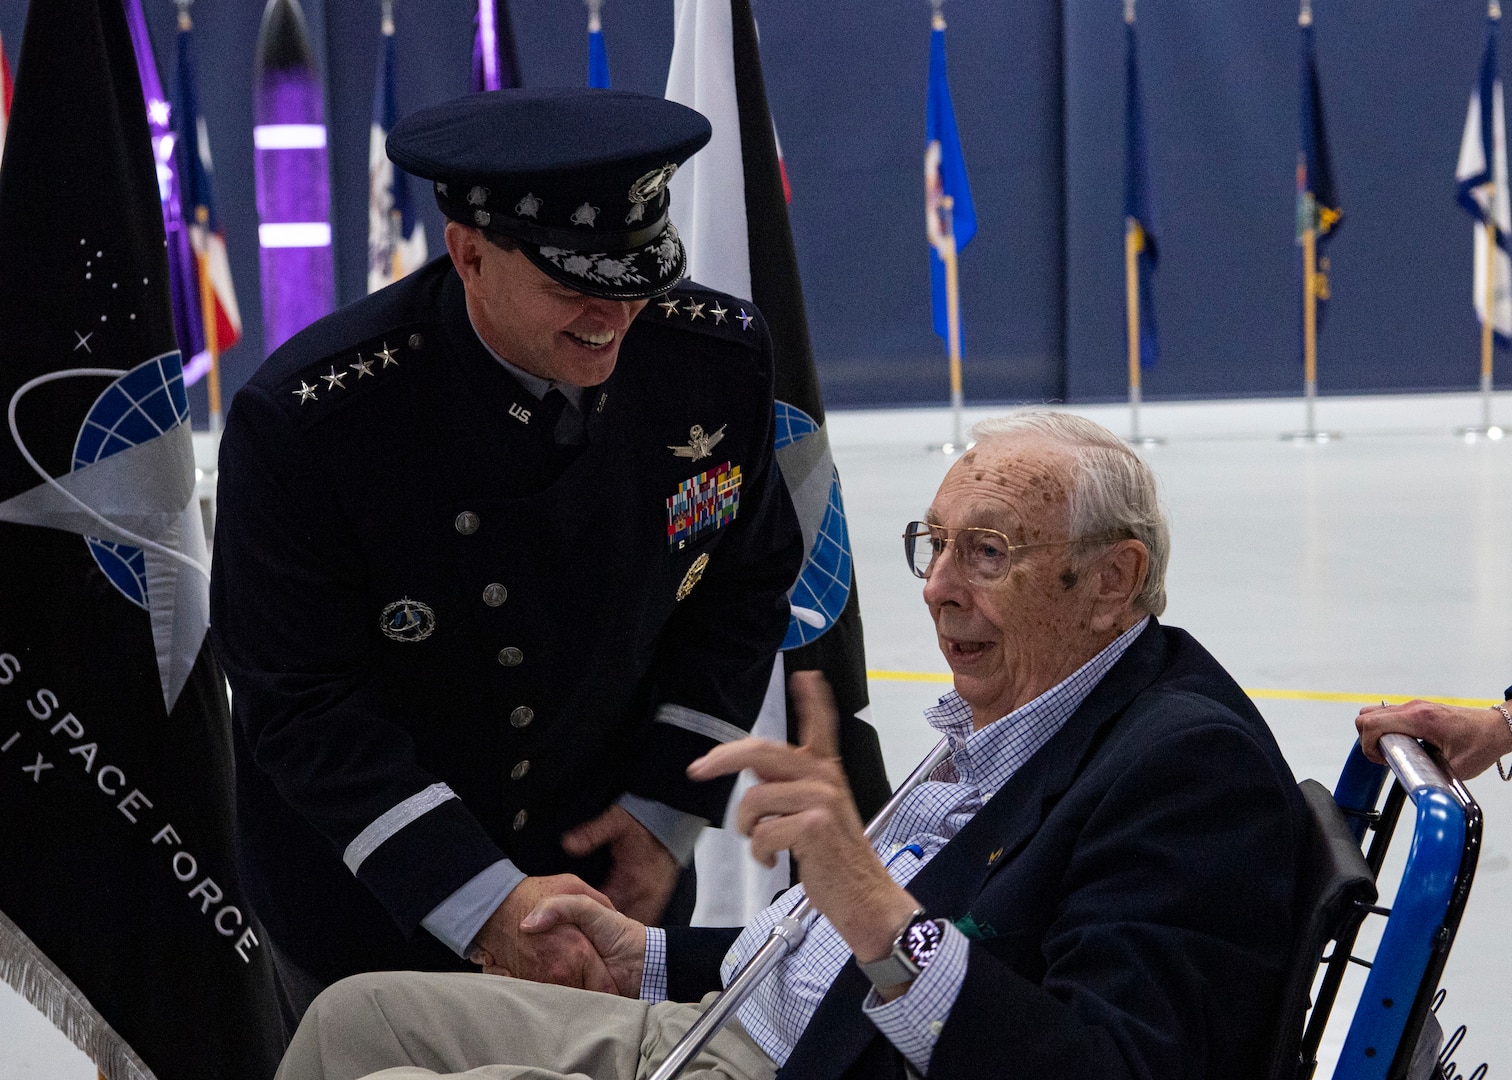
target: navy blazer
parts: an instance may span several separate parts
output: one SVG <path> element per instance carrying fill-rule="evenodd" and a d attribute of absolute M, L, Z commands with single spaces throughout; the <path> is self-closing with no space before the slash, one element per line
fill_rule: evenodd
<path fill-rule="evenodd" d="M 1261 1077 L 1275 1025 L 1280 982 L 1292 947 L 1294 890 L 1307 819 L 1296 784 L 1264 720 L 1221 666 L 1187 633 L 1152 621 L 1064 726 L 915 878 L 908 889 L 929 912 L 952 919 L 972 937 L 966 980 L 938 1040 L 928 1075 L 943 1078 L 1014 1074 L 1027 1077 L 1169 1080 Z M 903 1076 L 903 1059 L 859 1008 L 871 985 L 852 961 L 842 970 L 779 1075 L 782 1080 Z M 680 999 L 716 978 L 728 932 L 669 929 L 669 986 Z"/>

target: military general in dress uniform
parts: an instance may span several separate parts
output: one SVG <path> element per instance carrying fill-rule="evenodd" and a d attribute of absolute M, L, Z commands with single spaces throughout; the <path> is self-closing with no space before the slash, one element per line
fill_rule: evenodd
<path fill-rule="evenodd" d="M 701 827 L 722 818 L 730 784 L 692 784 L 684 768 L 717 744 L 742 737 L 755 720 L 790 613 L 786 594 L 801 564 L 801 534 L 773 459 L 773 361 L 767 332 L 751 302 L 682 283 L 686 254 L 668 215 L 667 180 L 711 135 L 702 115 L 669 101 L 621 92 L 493 91 L 417 112 L 395 127 L 387 148 L 398 165 L 434 183 L 449 256 L 313 325 L 276 351 L 235 398 L 222 442 L 212 601 L 214 642 L 233 689 L 239 861 L 294 1021 L 322 986 L 359 970 L 466 967 L 604 986 L 603 963 L 574 928 L 528 938 L 517 923 L 546 894 L 579 891 L 649 921 L 664 907 Z"/>

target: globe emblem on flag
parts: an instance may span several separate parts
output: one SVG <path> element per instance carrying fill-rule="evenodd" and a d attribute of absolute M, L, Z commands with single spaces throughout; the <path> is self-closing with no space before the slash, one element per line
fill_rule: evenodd
<path fill-rule="evenodd" d="M 112 382 L 93 403 L 82 424 L 74 447 L 72 467 L 75 471 L 156 438 L 177 425 L 189 422 L 189 408 L 183 381 L 180 352 L 173 351 L 139 365 Z M 97 565 L 120 593 L 141 608 L 148 609 L 146 562 L 142 548 L 88 536 L 84 537 Z"/>
<path fill-rule="evenodd" d="M 781 648 L 787 650 L 809 644 L 824 634 L 840 616 L 848 599 L 852 574 L 852 559 L 838 473 L 832 472 L 828 500 L 818 532 L 808 553 L 802 570 L 790 596 L 791 606 L 819 614 L 823 621 L 818 626 L 791 614 L 788 630 Z M 778 400 L 775 404 L 775 431 L 774 449 L 780 450 L 819 431 L 818 424 L 804 411 Z"/>

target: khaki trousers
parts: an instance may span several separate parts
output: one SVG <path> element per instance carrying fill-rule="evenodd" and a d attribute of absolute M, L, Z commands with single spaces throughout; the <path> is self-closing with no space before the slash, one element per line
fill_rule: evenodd
<path fill-rule="evenodd" d="M 653 1005 L 609 995 L 482 974 L 379 972 L 344 979 L 321 993 L 306 1013 L 277 1072 L 276 1080 L 356 1080 L 369 1076 L 403 1080 L 441 1075 L 491 1080 L 638 1080 L 649 1075 L 698 1016 L 703 1006 L 667 1002 Z M 775 1065 L 734 1021 L 718 1034 L 682 1074 L 690 1080 L 774 1080 Z"/>

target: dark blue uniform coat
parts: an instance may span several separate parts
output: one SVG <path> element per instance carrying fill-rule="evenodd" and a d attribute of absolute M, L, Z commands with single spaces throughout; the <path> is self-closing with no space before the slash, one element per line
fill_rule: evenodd
<path fill-rule="evenodd" d="M 1185 632 L 1152 621 L 1064 726 L 919 873 L 908 889 L 931 914 L 953 919 L 973 938 L 965 983 L 939 1037 L 928 1074 L 931 1079 L 997 1076 L 1159 1080 L 1247 1080 L 1264 1076 L 1281 978 L 1293 946 L 1293 901 L 1307 818 L 1295 782 L 1261 716 L 1216 661 Z M 852 960 L 839 975 L 780 1073 L 779 1080 L 903 1077 L 903 1059 L 860 1010 L 870 984 Z M 733 937 L 723 930 L 668 929 L 669 991 L 676 1000 L 694 1000 L 718 983 L 718 964 Z"/>
<path fill-rule="evenodd" d="M 233 688 L 241 870 L 256 911 L 281 953 L 321 980 L 387 967 L 447 968 L 460 962 L 417 926 L 430 909 L 504 855 L 530 875 L 572 871 L 598 881 L 606 858 L 568 859 L 559 836 L 629 791 L 718 822 L 730 784 L 691 784 L 685 764 L 754 723 L 789 616 L 786 594 L 801 561 L 801 536 L 773 458 L 772 360 L 766 332 L 750 305 L 690 286 L 647 308 L 626 334 L 614 375 L 582 398 L 590 442 L 579 453 L 556 447 L 536 401 L 485 351 L 468 322 L 460 280 L 445 259 L 315 324 L 277 351 L 235 398 L 222 443 L 212 597 L 214 642 Z M 690 450 L 694 424 L 719 441 Z"/>

